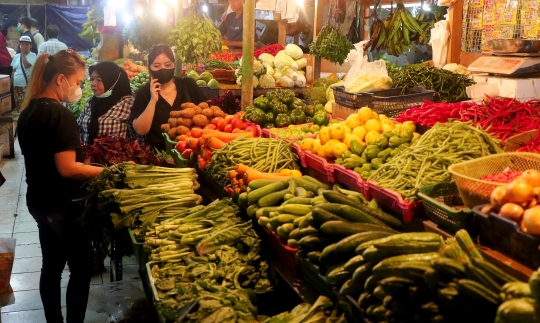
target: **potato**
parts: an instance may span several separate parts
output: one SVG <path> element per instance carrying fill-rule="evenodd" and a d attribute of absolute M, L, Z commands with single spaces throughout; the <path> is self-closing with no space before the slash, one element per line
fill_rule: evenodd
<path fill-rule="evenodd" d="M 200 115 L 195 115 L 193 118 L 193 124 L 200 127 L 205 127 L 209 122 L 206 116 L 199 114 Z"/>
<path fill-rule="evenodd" d="M 177 125 L 180 126 L 191 127 L 193 123 L 192 120 L 193 119 L 185 118 L 180 118 L 178 119 L 177 120 Z"/>
<path fill-rule="evenodd" d="M 193 108 L 197 106 L 196 104 L 195 106 L 195 104 L 191 102 L 187 102 L 186 105 L 187 103 L 187 108 Z"/>
<path fill-rule="evenodd" d="M 222 118 L 226 117 L 226 113 L 220 110 L 219 111 L 215 110 L 217 111 L 214 111 L 214 117 L 222 117 Z"/>
<path fill-rule="evenodd" d="M 208 118 L 209 120 L 213 118 L 214 114 L 214 110 L 213 112 L 210 108 L 206 108 L 202 110 L 202 114 Z"/>
<path fill-rule="evenodd" d="M 180 117 L 183 118 L 187 118 L 191 119 L 193 116 L 197 114 L 193 108 L 187 108 L 181 111 L 180 112 Z"/>
<path fill-rule="evenodd" d="M 182 109 L 186 109 L 190 106 L 188 104 L 190 103 L 188 102 L 184 103 L 183 102 L 180 106 L 181 109 L 184 110 Z"/>
<path fill-rule="evenodd" d="M 168 123 L 166 124 L 162 124 L 161 127 L 161 131 L 164 132 L 168 133 L 168 132 L 171 128 L 170 124 Z"/>
<path fill-rule="evenodd" d="M 181 111 L 177 110 L 173 111 L 172 110 L 170 114 L 171 116 L 171 117 L 175 118 L 179 118 L 181 117 L 180 114 Z"/>
<path fill-rule="evenodd" d="M 204 102 L 200 102 L 198 106 L 202 109 L 204 109 L 209 108 L 209 107 L 208 103 Z"/>
<path fill-rule="evenodd" d="M 211 106 L 210 109 L 214 110 L 212 111 L 221 110 L 221 108 L 217 106 Z"/>
<path fill-rule="evenodd" d="M 177 119 L 175 118 L 169 118 L 168 121 L 169 125 L 170 123 L 171 128 L 176 127 L 177 125 Z"/>
<path fill-rule="evenodd" d="M 174 139 L 177 135 L 176 136 L 177 130 L 177 128 L 171 128 L 168 132 L 169 137 L 171 140 L 175 140 Z"/>
<path fill-rule="evenodd" d="M 194 107 L 193 108 L 195 112 L 195 115 L 202 114 L 202 110 L 199 106 L 196 106 Z"/>
<path fill-rule="evenodd" d="M 179 126 L 178 128 L 177 126 L 176 134 L 177 136 L 182 135 L 190 131 L 188 127 L 184 126 Z"/>

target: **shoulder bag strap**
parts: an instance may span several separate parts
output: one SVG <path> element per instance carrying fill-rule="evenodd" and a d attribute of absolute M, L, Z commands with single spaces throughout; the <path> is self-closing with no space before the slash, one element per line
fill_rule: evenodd
<path fill-rule="evenodd" d="M 27 76 L 25 72 L 25 68 L 23 64 L 22 57 L 22 51 L 20 54 L 20 63 L 21 67 L 26 83 L 27 86 L 28 84 L 28 80 Z"/>

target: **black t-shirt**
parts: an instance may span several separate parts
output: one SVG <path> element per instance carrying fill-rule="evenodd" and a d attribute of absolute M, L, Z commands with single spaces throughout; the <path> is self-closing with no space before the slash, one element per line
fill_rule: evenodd
<path fill-rule="evenodd" d="M 82 183 L 76 180 L 64 178 L 58 172 L 54 159 L 56 153 L 72 150 L 76 150 L 76 162 L 84 162 L 80 140 L 80 136 L 76 120 L 72 112 L 54 99 L 42 98 L 30 101 L 28 107 L 20 113 L 17 125 L 17 132 L 26 168 L 26 181 L 28 185 L 27 198 L 27 205 L 47 209 L 63 209 L 72 205 L 72 199 L 79 197 Z"/>
<path fill-rule="evenodd" d="M 22 36 L 29 36 L 32 41 L 32 45 L 31 52 L 35 53 L 37 56 L 38 52 L 38 48 L 35 42 L 34 37 L 30 30 L 28 30 L 21 35 Z M 18 45 L 16 53 L 20 53 L 20 45 Z"/>
<path fill-rule="evenodd" d="M 146 135 L 146 143 L 160 150 L 165 150 L 165 141 L 161 133 L 161 125 L 167 123 L 170 117 L 169 114 L 171 111 L 180 110 L 180 105 L 187 102 L 198 104 L 207 100 L 194 80 L 190 78 L 175 78 L 175 82 L 177 93 L 175 100 L 172 107 L 160 94 L 155 110 L 154 116 L 150 130 Z M 137 93 L 131 112 L 131 121 L 139 117 L 145 110 L 151 98 L 150 87 L 150 82 L 141 87 Z"/>

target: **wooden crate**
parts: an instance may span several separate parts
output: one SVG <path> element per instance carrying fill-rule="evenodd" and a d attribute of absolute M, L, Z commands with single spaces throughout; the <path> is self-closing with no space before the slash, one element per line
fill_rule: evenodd
<path fill-rule="evenodd" d="M 337 118 L 346 119 L 350 114 L 357 113 L 359 109 L 356 109 L 343 106 L 336 103 L 333 103 L 332 108 L 332 116 L 333 118 Z"/>

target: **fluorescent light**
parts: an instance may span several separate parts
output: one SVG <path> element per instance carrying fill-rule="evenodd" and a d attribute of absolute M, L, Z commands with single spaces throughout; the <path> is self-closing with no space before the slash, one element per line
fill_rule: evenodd
<path fill-rule="evenodd" d="M 430 11 L 430 6 L 429 6 L 426 4 L 423 5 L 423 10 L 426 11 Z"/>
<path fill-rule="evenodd" d="M 154 5 L 154 13 L 163 17 L 166 16 L 167 10 L 166 6 L 161 2 L 156 2 Z"/>
<path fill-rule="evenodd" d="M 205 3 L 202 7 L 202 11 L 206 13 L 208 12 L 208 7 Z"/>
<path fill-rule="evenodd" d="M 139 17 L 140 16 L 143 14 L 143 10 L 142 7 L 139 6 L 138 8 L 137 6 L 136 13 Z"/>
<path fill-rule="evenodd" d="M 296 0 L 296 4 L 301 7 L 305 6 L 304 5 L 304 0 Z"/>
<path fill-rule="evenodd" d="M 130 14 L 125 12 L 124 14 L 123 12 L 122 19 L 125 24 L 128 24 L 129 23 L 131 19 L 131 15 Z"/>

